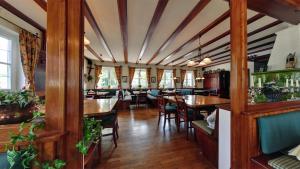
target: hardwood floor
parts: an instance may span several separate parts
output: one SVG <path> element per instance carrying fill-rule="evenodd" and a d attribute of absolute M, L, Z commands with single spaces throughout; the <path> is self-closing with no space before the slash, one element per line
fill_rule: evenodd
<path fill-rule="evenodd" d="M 98 169 L 114 169 L 118 168 L 123 169 L 181 169 L 185 168 L 192 169 L 213 169 L 214 167 L 203 156 L 199 147 L 193 138 L 192 133 L 188 142 L 186 139 L 184 129 L 182 124 L 180 133 L 177 133 L 176 129 L 175 122 L 171 120 L 171 126 L 167 123 L 165 131 L 163 129 L 163 123 L 161 119 L 161 126 L 157 127 L 158 116 L 157 109 L 147 108 L 139 108 L 139 109 L 128 111 L 119 111 L 119 132 L 118 147 L 115 149 L 111 137 L 106 137 L 102 142 L 102 158 L 97 168 Z"/>

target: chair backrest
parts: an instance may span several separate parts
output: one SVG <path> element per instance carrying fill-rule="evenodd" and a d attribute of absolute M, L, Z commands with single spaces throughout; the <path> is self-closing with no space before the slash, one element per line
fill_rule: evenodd
<path fill-rule="evenodd" d="M 160 112 L 165 112 L 165 108 L 166 104 L 165 100 L 162 95 L 158 95 L 157 97 L 158 107 Z"/>
<path fill-rule="evenodd" d="M 274 153 L 279 151 L 283 151 L 288 148 L 292 148 L 300 143 L 300 112 L 292 112 L 288 113 L 277 115 L 262 117 L 258 118 L 258 122 L 260 141 L 261 148 L 263 153 L 265 154 L 269 154 Z"/>
<path fill-rule="evenodd" d="M 177 105 L 177 110 L 178 112 L 186 114 L 187 112 L 187 106 L 184 100 L 181 96 L 175 96 L 176 101 Z"/>

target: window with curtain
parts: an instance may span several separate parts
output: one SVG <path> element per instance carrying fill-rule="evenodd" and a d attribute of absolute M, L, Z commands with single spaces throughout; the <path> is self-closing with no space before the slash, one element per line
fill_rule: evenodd
<path fill-rule="evenodd" d="M 162 88 L 173 88 L 174 86 L 173 74 L 173 70 L 164 70 L 164 71 L 159 87 Z"/>
<path fill-rule="evenodd" d="M 146 69 L 140 69 L 136 68 L 134 74 L 134 76 L 132 82 L 132 88 L 139 88 L 139 86 L 142 88 L 146 88 L 148 87 L 148 83 Z"/>
<path fill-rule="evenodd" d="M 0 89 L 9 90 L 11 90 L 11 84 L 12 78 L 11 80 L 12 72 L 11 74 L 12 60 L 12 44 L 11 40 L 5 38 L 0 36 Z"/>
<path fill-rule="evenodd" d="M 192 71 L 187 71 L 185 77 L 183 84 L 184 87 L 195 87 L 195 81 L 194 72 Z"/>
<path fill-rule="evenodd" d="M 118 83 L 116 75 L 115 68 L 113 67 L 102 67 L 102 69 L 101 73 L 100 78 L 97 85 L 99 89 L 100 88 L 118 88 Z"/>
<path fill-rule="evenodd" d="M 1 27 L 0 28 L 0 90 L 8 90 L 17 91 L 24 87 L 25 83 L 25 79 L 22 67 L 20 53 L 18 36 L 18 32 L 13 31 L 7 28 Z"/>

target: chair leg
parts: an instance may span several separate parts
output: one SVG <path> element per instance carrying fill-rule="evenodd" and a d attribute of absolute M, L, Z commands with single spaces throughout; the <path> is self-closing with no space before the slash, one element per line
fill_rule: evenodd
<path fill-rule="evenodd" d="M 119 138 L 118 129 L 119 127 L 117 123 L 116 132 L 117 140 Z"/>
<path fill-rule="evenodd" d="M 180 120 L 177 112 L 175 115 L 175 118 L 177 127 L 177 131 L 179 134 L 180 130 Z"/>
<path fill-rule="evenodd" d="M 163 128 L 165 129 L 166 122 L 167 118 L 167 113 L 164 113 L 164 123 Z"/>
<path fill-rule="evenodd" d="M 188 141 L 189 139 L 188 140 L 189 133 L 188 121 L 185 122 L 186 134 L 186 138 Z"/>
<path fill-rule="evenodd" d="M 161 118 L 161 112 L 159 112 L 158 122 L 158 126 L 159 126 Z"/>
<path fill-rule="evenodd" d="M 113 139 L 115 147 L 116 149 L 117 145 L 116 134 L 116 126 L 114 126 L 113 129 Z"/>

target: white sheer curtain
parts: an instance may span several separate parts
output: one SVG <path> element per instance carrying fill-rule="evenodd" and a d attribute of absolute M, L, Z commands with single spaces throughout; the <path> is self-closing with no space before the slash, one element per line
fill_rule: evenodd
<path fill-rule="evenodd" d="M 97 86 L 99 87 L 97 88 L 118 88 L 118 83 L 116 75 L 115 68 L 113 67 L 102 67 L 101 76 L 100 74 L 100 79 Z"/>
<path fill-rule="evenodd" d="M 161 82 L 160 81 L 159 88 L 174 88 L 173 72 L 173 70 L 164 70 L 164 71 Z"/>
<path fill-rule="evenodd" d="M 195 87 L 195 78 L 194 71 L 187 71 L 185 77 L 183 84 L 184 87 Z"/>

